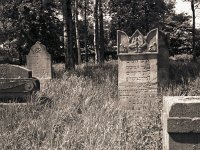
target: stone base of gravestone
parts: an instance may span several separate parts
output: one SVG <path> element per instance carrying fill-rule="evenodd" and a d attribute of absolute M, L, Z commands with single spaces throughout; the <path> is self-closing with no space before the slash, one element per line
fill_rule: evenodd
<path fill-rule="evenodd" d="M 200 96 L 177 96 L 173 97 L 164 97 L 163 106 L 163 116 L 162 114 L 163 122 L 163 150 L 199 150 L 200 148 Z"/>
<path fill-rule="evenodd" d="M 158 102 L 159 103 L 152 103 L 156 105 L 157 106 L 151 105 L 151 108 L 143 109 L 143 112 L 134 113 L 136 112 L 134 110 L 130 110 L 124 109 L 119 108 L 119 131 L 120 138 L 119 142 L 121 145 L 120 149 L 141 149 L 158 150 L 162 149 L 161 136 L 162 132 L 160 127 L 161 123 L 161 117 L 160 119 L 161 113 L 161 101 L 160 98 L 154 100 Z"/>
<path fill-rule="evenodd" d="M 47 89 L 49 85 L 52 81 L 52 79 L 40 79 L 40 89 L 42 90 Z"/>
<path fill-rule="evenodd" d="M 25 101 L 30 98 L 32 94 L 40 89 L 40 85 L 38 80 L 36 79 L 31 79 L 33 78 L 27 79 L 18 79 L 9 78 L 5 79 L 0 79 L 0 101 Z"/>

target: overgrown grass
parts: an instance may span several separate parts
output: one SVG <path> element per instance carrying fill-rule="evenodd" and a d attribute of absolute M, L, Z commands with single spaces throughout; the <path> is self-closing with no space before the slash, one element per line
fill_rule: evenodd
<path fill-rule="evenodd" d="M 152 150 L 158 150 L 162 149 L 162 128 L 160 119 L 162 103 L 161 98 L 157 109 L 150 112 L 148 117 L 140 119 L 137 123 L 132 121 L 133 115 L 130 111 L 123 111 L 117 108 L 118 95 L 117 78 L 117 62 L 114 61 L 101 66 L 94 65 L 82 66 L 71 72 L 64 72 L 62 64 L 54 65 L 54 73 L 55 79 L 43 86 L 40 93 L 32 97 L 32 101 L 25 106 L 20 105 L 10 106 L 0 106 L 0 149 L 5 150 L 48 150 L 104 150 Z M 162 91 L 163 95 L 199 95 L 200 78 L 199 77 L 200 67 L 199 62 L 195 63 L 188 60 L 186 61 L 174 60 L 170 62 L 170 83 Z"/>

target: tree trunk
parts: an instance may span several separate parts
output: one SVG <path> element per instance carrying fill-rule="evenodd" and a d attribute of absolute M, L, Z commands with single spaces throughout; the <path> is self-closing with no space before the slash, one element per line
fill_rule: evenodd
<path fill-rule="evenodd" d="M 72 21 L 71 4 L 71 0 L 62 0 L 63 4 L 62 7 L 63 5 L 63 15 L 64 31 L 64 43 L 65 59 L 65 69 L 67 70 L 71 70 L 75 69 L 75 66 L 73 54 L 73 48 L 72 31 Z"/>
<path fill-rule="evenodd" d="M 87 65 L 88 59 L 88 53 L 87 40 L 87 0 L 85 0 L 85 4 L 84 9 L 85 13 L 84 11 L 84 25 L 85 29 L 84 32 L 85 30 L 84 35 L 85 51 L 85 61 Z"/>
<path fill-rule="evenodd" d="M 100 30 L 99 34 L 99 38 L 100 42 L 99 41 L 100 47 L 100 63 L 104 63 L 104 58 L 105 44 L 104 35 L 104 31 L 103 16 L 102 1 L 103 0 L 99 0 L 99 28 L 100 26 L 99 32 Z"/>
<path fill-rule="evenodd" d="M 98 11 L 98 1 L 100 0 L 94 0 L 94 42 L 95 56 L 95 63 L 98 64 L 99 62 L 99 54 L 100 56 L 99 51 L 99 26 Z"/>
<path fill-rule="evenodd" d="M 149 18 L 148 20 L 149 16 L 149 13 L 148 6 L 149 8 L 147 0 L 145 2 L 144 8 L 145 10 L 145 25 L 146 33 L 150 32 L 149 31 Z"/>
<path fill-rule="evenodd" d="M 193 56 L 193 60 L 196 61 L 196 53 L 195 40 L 195 16 L 196 18 L 195 14 L 194 1 L 195 0 L 191 0 L 192 17 L 193 22 L 192 31 L 192 42 Z"/>
<path fill-rule="evenodd" d="M 21 47 L 19 45 L 18 47 L 19 51 L 18 49 L 19 61 L 19 65 L 22 65 L 23 63 L 23 59 L 22 61 L 23 57 L 22 51 L 23 51 Z"/>
<path fill-rule="evenodd" d="M 82 64 L 81 63 L 81 55 L 80 42 L 79 37 L 78 22 L 78 13 L 77 0 L 75 0 L 75 12 L 74 10 L 75 14 L 74 13 L 75 17 L 75 24 L 76 38 L 76 43 L 78 55 L 78 65 Z"/>

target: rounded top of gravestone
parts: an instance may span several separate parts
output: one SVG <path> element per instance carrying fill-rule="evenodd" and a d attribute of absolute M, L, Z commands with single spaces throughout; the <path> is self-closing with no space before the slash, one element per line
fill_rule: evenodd
<path fill-rule="evenodd" d="M 30 55 L 39 54 L 49 54 L 47 51 L 46 46 L 44 45 L 39 41 L 38 41 L 31 47 L 30 51 L 28 55 L 29 55 L 32 54 Z"/>

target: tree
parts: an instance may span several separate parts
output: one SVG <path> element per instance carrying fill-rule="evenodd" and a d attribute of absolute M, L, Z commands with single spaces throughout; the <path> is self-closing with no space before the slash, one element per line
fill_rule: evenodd
<path fill-rule="evenodd" d="M 146 34 L 150 30 L 154 28 L 158 28 L 162 29 L 164 25 L 164 21 L 165 15 L 172 11 L 172 10 L 174 3 L 167 3 L 166 4 L 164 0 L 133 0 L 135 1 L 126 0 L 120 1 L 110 0 L 109 4 L 110 10 L 110 16 L 112 16 L 111 27 L 111 39 L 116 39 L 116 31 L 118 30 L 122 30 L 126 32 L 132 34 L 137 28 L 141 31 Z"/>
<path fill-rule="evenodd" d="M 9 0 L 7 1 L 2 1 L 1 12 L 0 10 L 1 15 L 0 22 L 1 25 L 0 32 L 1 37 L 0 42 L 1 44 L 5 45 L 5 43 L 10 43 L 8 50 L 11 54 L 17 52 L 19 57 L 22 63 L 22 59 L 29 51 L 31 46 L 37 41 L 41 41 L 46 46 L 48 51 L 52 54 L 54 61 L 61 54 L 63 53 L 62 44 L 60 40 L 60 36 L 62 35 L 62 23 L 57 17 L 56 5 L 53 3 L 46 3 L 43 5 L 40 0 L 30 1 L 32 0 L 20 1 Z"/>
<path fill-rule="evenodd" d="M 65 69 L 69 71 L 70 70 L 76 69 L 75 68 L 74 56 L 73 47 L 73 30 L 72 17 L 71 4 L 71 0 L 62 0 L 63 12 L 63 19 L 64 35 L 64 43 L 65 59 Z"/>
<path fill-rule="evenodd" d="M 196 61 L 197 52 L 196 47 L 196 42 L 195 44 L 196 40 L 196 36 L 195 38 L 196 34 L 196 28 L 195 17 L 196 19 L 195 9 L 199 6 L 200 2 L 199 4 L 200 1 L 198 0 L 190 0 L 191 4 L 192 16 L 192 38 L 193 36 L 192 41 L 193 56 L 194 61 Z"/>
<path fill-rule="evenodd" d="M 86 65 L 89 60 L 88 59 L 88 45 L 87 47 L 88 41 L 88 35 L 87 31 L 88 33 L 87 22 L 87 0 L 85 0 L 84 3 L 84 32 L 85 30 L 84 34 L 84 38 L 85 52 L 85 59 Z"/>
<path fill-rule="evenodd" d="M 196 27 L 195 22 L 195 16 L 196 18 L 195 11 L 195 7 L 194 0 L 191 0 L 191 4 L 192 16 L 192 20 L 193 24 L 192 29 L 192 38 L 193 36 L 192 43 L 193 55 L 193 59 L 196 60 L 196 55 L 195 40 L 195 27 L 196 29 L 195 25 Z"/>
<path fill-rule="evenodd" d="M 196 58 L 198 54 L 196 53 L 200 53 L 197 51 L 196 44 L 196 21 L 195 23 L 196 19 L 195 21 L 196 17 L 196 10 L 199 6 L 200 4 L 200 0 L 186 0 L 184 1 L 189 1 L 191 5 L 192 15 L 192 44 L 193 56 L 193 60 L 196 61 Z"/>
<path fill-rule="evenodd" d="M 103 21 L 104 23 L 103 16 L 103 11 L 102 0 L 95 0 L 94 3 L 94 13 L 93 11 L 94 15 L 94 40 L 95 56 L 95 62 L 98 63 L 103 63 L 104 61 L 104 52 L 105 48 L 104 41 L 104 28 Z"/>
<path fill-rule="evenodd" d="M 98 6 L 99 0 L 94 0 L 94 10 L 93 14 L 94 12 L 93 18 L 94 16 L 94 42 L 95 56 L 95 62 L 98 63 L 100 59 L 99 44 L 99 25 L 98 10 Z"/>
<path fill-rule="evenodd" d="M 78 0 L 76 0 L 74 1 L 75 5 L 74 8 L 75 6 L 74 10 L 75 22 L 76 38 L 76 42 L 78 54 L 78 60 L 77 58 L 78 62 L 78 65 L 82 64 L 81 63 L 81 52 L 79 35 L 78 22 Z"/>
<path fill-rule="evenodd" d="M 99 0 L 99 37 L 100 51 L 100 61 L 99 59 L 100 63 L 103 63 L 104 61 L 104 53 L 105 47 L 104 32 L 104 26 L 103 22 L 104 24 L 103 15 L 103 11 L 102 0 Z"/>
<path fill-rule="evenodd" d="M 190 22 L 191 17 L 190 16 L 183 13 L 179 14 L 172 13 L 166 17 L 165 22 L 165 26 L 161 29 L 168 35 L 169 39 L 170 46 L 174 54 L 175 53 L 181 53 L 181 51 L 183 51 L 190 50 L 192 41 L 192 28 Z"/>

